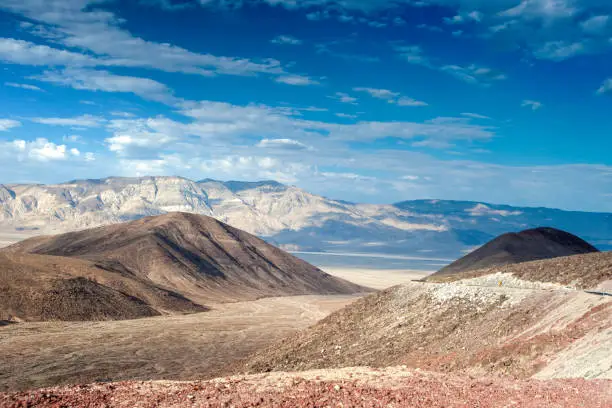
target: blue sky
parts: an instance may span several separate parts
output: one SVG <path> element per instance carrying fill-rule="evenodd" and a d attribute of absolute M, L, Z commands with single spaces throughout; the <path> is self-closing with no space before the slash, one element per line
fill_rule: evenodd
<path fill-rule="evenodd" d="M 334 0 L 144 0 L 122 1 L 86 0 L 1 0 L 0 13 L 0 182 L 59 182 L 77 178 L 149 175 L 178 175 L 196 179 L 275 179 L 330 197 L 363 202 L 389 202 L 420 198 L 459 199 L 596 211 L 612 211 L 612 4 L 604 0 Z"/>

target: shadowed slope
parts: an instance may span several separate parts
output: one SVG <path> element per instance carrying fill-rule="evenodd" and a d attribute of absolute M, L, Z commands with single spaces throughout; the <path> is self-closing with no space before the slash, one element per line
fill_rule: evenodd
<path fill-rule="evenodd" d="M 88 261 L 53 256 L 0 253 L 0 320 L 21 320 L 34 321 L 57 320 L 119 320 L 153 316 L 169 312 L 180 313 L 206 311 L 206 308 L 190 301 L 177 294 L 156 286 L 149 281 L 145 281 L 136 277 L 109 271 L 100 268 Z"/>
<path fill-rule="evenodd" d="M 7 251 L 61 256 L 89 260 L 114 271 L 120 270 L 177 292 L 198 303 L 250 300 L 262 297 L 311 294 L 347 294 L 361 292 L 367 289 L 329 275 L 250 234 L 231 227 L 210 217 L 184 213 L 173 213 L 165 215 L 145 218 L 132 222 L 54 236 L 34 238 L 9 247 Z"/>
<path fill-rule="evenodd" d="M 432 279 L 467 271 L 531 261 L 589 253 L 598 252 L 596 248 L 580 238 L 569 233 L 552 228 L 538 228 L 515 233 L 504 234 L 498 237 L 460 259 L 445 267 L 429 277 Z"/>

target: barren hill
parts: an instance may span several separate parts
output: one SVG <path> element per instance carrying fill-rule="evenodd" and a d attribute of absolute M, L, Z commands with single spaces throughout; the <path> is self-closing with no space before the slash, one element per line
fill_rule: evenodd
<path fill-rule="evenodd" d="M 507 233 L 496 238 L 486 244 L 435 273 L 430 277 L 436 277 L 485 268 L 518 263 L 587 253 L 598 252 L 596 248 L 575 235 L 553 228 L 537 228 L 515 233 Z"/>
<path fill-rule="evenodd" d="M 580 289 L 601 290 L 607 289 L 611 293 L 612 271 L 612 252 L 598 252 L 585 254 L 561 257 L 550 259 L 498 266 L 449 274 L 435 274 L 428 276 L 426 280 L 432 282 L 450 282 L 477 277 L 479 284 L 487 284 L 498 285 L 500 281 L 505 285 L 504 280 L 516 278 L 525 281 L 564 285 Z"/>
<path fill-rule="evenodd" d="M 0 320 L 23 320 L 32 321 L 55 320 L 122 320 L 159 315 L 163 313 L 181 313 L 203 311 L 207 309 L 173 292 L 155 285 L 151 282 L 126 273 L 106 270 L 88 261 L 62 257 L 16 253 L 0 253 Z"/>
<path fill-rule="evenodd" d="M 547 378 L 560 377 L 612 378 L 612 355 L 608 352 L 612 346 L 612 299 L 575 290 L 535 285 L 531 288 L 477 286 L 478 282 L 461 281 L 454 283 L 415 283 L 395 287 L 362 299 L 329 316 L 312 327 L 258 353 L 235 369 L 253 372 L 284 371 L 361 366 L 383 367 L 400 364 L 432 371 L 462 373 L 472 375 L 502 375 L 524 378 L 539 374 Z"/>
<path fill-rule="evenodd" d="M 210 217 L 184 213 L 172 213 L 164 215 L 144 218 L 136 221 L 54 236 L 33 238 L 9 247 L 4 251 L 66 257 L 90 261 L 108 270 L 122 272 L 176 292 L 200 304 L 256 299 L 260 297 L 314 294 L 347 294 L 368 291 L 362 287 L 334 277 L 301 260 L 296 258 L 252 235 L 229 226 Z"/>

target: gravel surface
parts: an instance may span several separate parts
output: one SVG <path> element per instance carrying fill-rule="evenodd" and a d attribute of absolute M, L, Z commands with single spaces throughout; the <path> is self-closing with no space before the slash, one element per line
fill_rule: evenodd
<path fill-rule="evenodd" d="M 411 370 L 400 367 L 380 370 L 363 368 L 295 373 L 274 373 L 245 377 L 234 377 L 204 382 L 130 382 L 99 384 L 47 389 L 15 394 L 0 394 L 0 407 L 154 407 L 292 407 L 482 407 L 579 407 L 600 408 L 612 406 L 612 380 L 558 380 L 546 381 L 530 380 L 518 381 L 495 379 L 472 379 Z"/>

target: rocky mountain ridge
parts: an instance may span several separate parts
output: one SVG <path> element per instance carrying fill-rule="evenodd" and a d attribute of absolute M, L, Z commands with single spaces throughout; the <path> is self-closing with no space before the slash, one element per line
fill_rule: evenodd
<path fill-rule="evenodd" d="M 434 200 L 419 200 L 393 204 L 359 204 L 330 199 L 309 193 L 297 187 L 284 185 L 274 181 L 248 182 L 206 180 L 194 181 L 179 177 L 153 177 L 125 178 L 112 177 L 98 180 L 76 180 L 56 185 L 26 184 L 0 184 L 0 233 L 26 231 L 32 235 L 66 232 L 139 219 L 143 217 L 178 211 L 210 216 L 235 227 L 257 235 L 287 250 L 399 254 L 454 258 L 502 233 L 540 226 L 549 226 L 567 230 L 584 238 L 602 250 L 612 249 L 612 214 L 572 212 L 540 208 L 522 208 L 474 202 L 461 202 Z"/>

